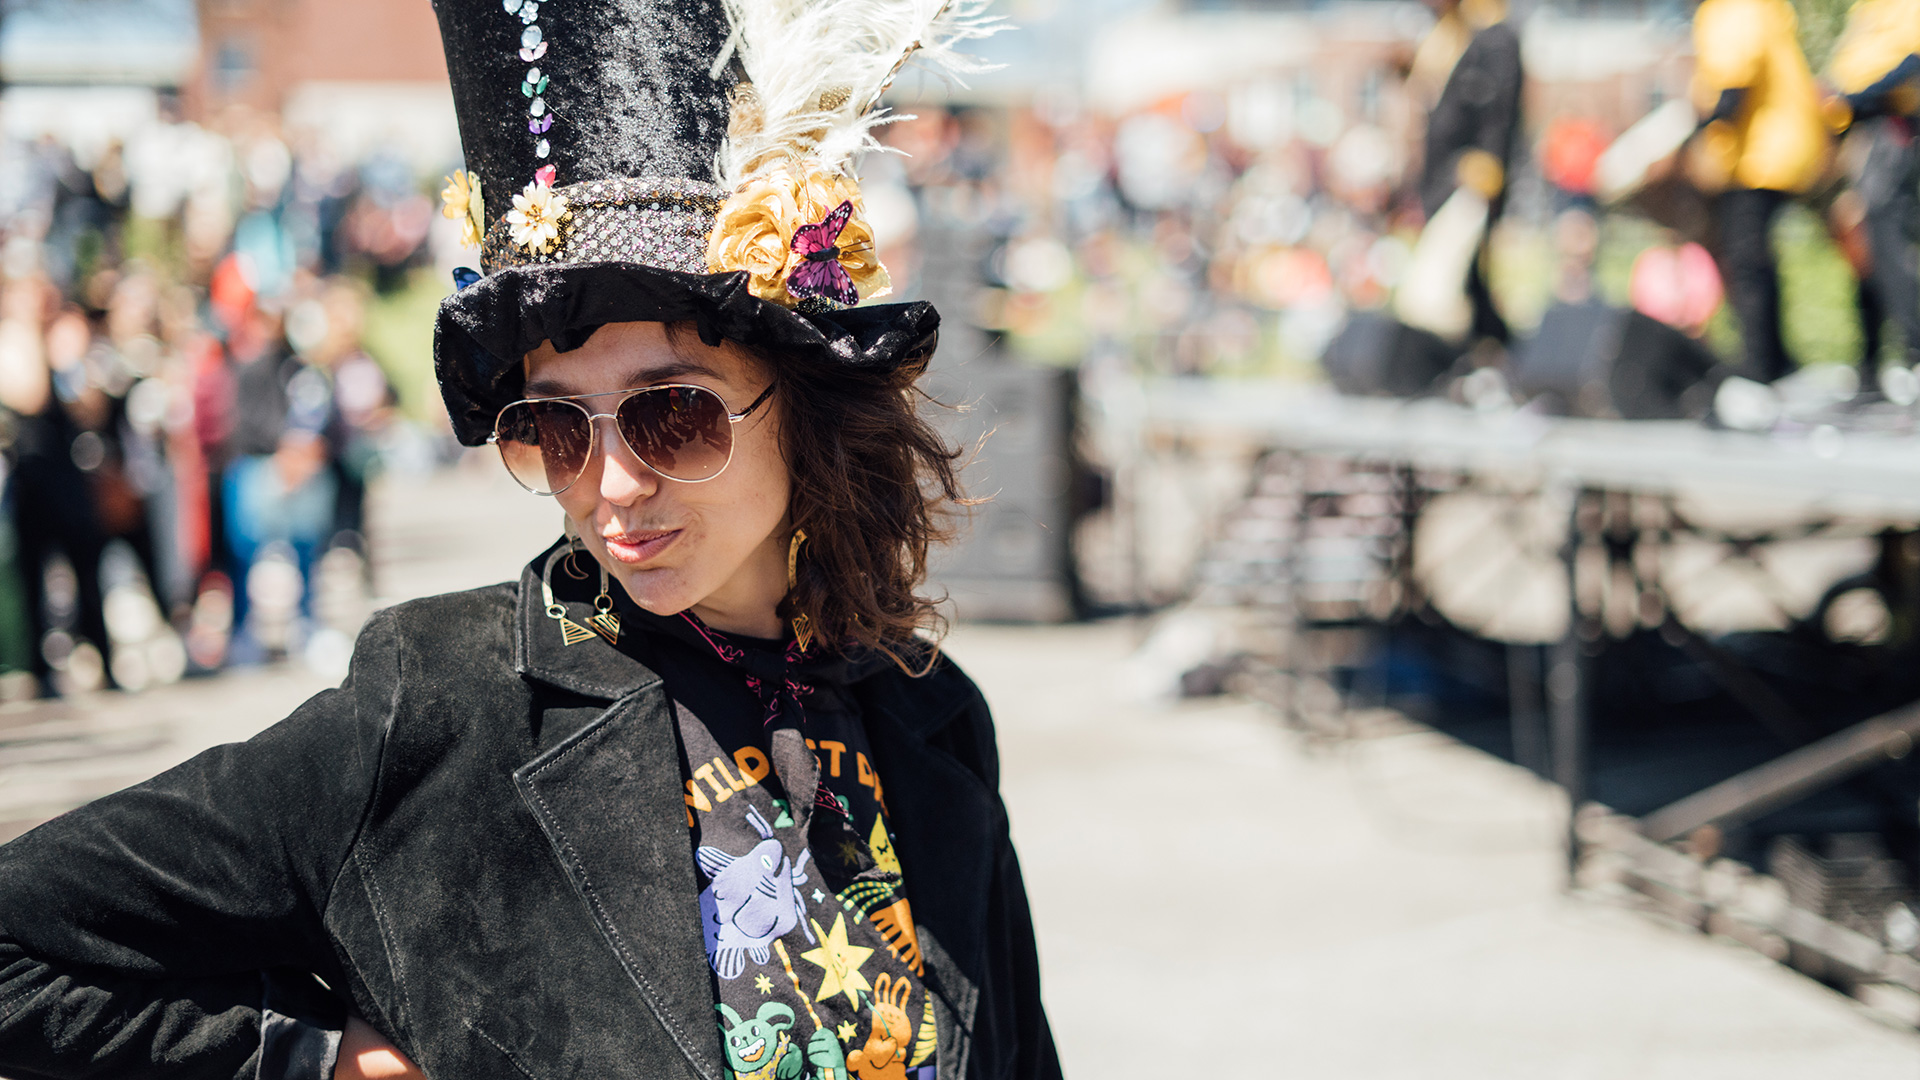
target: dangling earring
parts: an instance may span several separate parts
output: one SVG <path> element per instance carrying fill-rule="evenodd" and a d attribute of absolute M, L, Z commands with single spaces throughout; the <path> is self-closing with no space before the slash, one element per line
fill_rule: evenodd
<path fill-rule="evenodd" d="M 542 577 L 542 591 L 546 616 L 559 622 L 564 644 L 568 646 L 593 638 L 594 632 L 567 617 L 565 607 L 557 602 L 551 584 L 551 577 L 557 563 L 564 558 L 570 558 L 574 550 L 571 544 L 565 548 L 556 550 L 548 559 Z"/>
<path fill-rule="evenodd" d="M 800 548 L 807 537 L 805 531 L 796 529 L 790 543 L 788 565 L 788 579 L 790 596 L 797 586 L 797 559 Z M 813 637 L 813 632 L 809 616 L 803 612 L 795 615 L 791 622 L 797 644 L 803 653 L 809 648 Z"/>
<path fill-rule="evenodd" d="M 584 551 L 584 546 L 570 516 L 565 516 L 563 520 L 563 530 L 569 545 L 565 553 L 563 568 L 570 579 L 577 581 L 585 581 L 588 575 L 577 567 L 577 556 Z"/>
<path fill-rule="evenodd" d="M 600 568 L 600 594 L 594 598 L 595 614 L 587 619 L 587 624 L 607 640 L 609 644 L 617 644 L 621 629 L 619 620 L 612 610 L 613 602 L 609 593 L 608 575 L 603 564 Z"/>

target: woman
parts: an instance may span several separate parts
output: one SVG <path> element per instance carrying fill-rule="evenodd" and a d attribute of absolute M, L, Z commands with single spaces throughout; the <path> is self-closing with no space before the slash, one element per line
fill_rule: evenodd
<path fill-rule="evenodd" d="M 538 5 L 531 0 L 443 0 L 438 11 L 478 191 L 518 191 L 509 212 L 457 181 L 449 208 L 483 240 L 483 267 L 441 308 L 435 358 L 457 434 L 470 445 L 493 441 L 518 481 L 564 508 L 569 534 L 508 584 L 392 607 L 368 623 L 348 679 L 273 729 L 59 819 L 0 849 L 0 1076 L 664 1077 L 895 1080 L 1057 1076 L 1023 887 L 999 797 L 991 720 L 973 684 L 920 638 L 933 613 L 914 593 L 942 505 L 958 497 L 948 453 L 917 417 L 911 386 L 931 355 L 938 317 L 925 305 L 851 306 L 884 289 L 852 181 L 822 139 L 859 126 L 895 63 L 880 35 L 813 29 L 874 51 L 873 64 L 827 66 L 834 87 L 799 94 L 759 45 L 799 32 L 700 4 Z M 949 40 L 965 23 L 891 28 L 898 41 Z M 802 139 L 771 156 L 758 131 Z M 762 103 L 802 100 L 799 123 Z M 720 161 L 720 184 L 690 178 Z"/>

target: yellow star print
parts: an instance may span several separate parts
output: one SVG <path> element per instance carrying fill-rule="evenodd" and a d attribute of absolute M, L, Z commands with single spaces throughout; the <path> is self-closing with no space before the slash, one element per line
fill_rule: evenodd
<path fill-rule="evenodd" d="M 768 976 L 763 973 L 755 976 L 754 983 L 756 989 L 764 995 L 772 993 L 773 984 Z"/>
<path fill-rule="evenodd" d="M 836 921 L 831 933 L 823 930 L 816 919 L 808 919 L 821 945 L 802 954 L 800 958 L 823 969 L 822 982 L 813 997 L 823 1001 L 843 993 L 855 1010 L 860 1009 L 859 992 L 871 992 L 872 986 L 860 969 L 873 953 L 875 949 L 851 944 L 848 939 L 844 913 L 836 913 Z"/>
<path fill-rule="evenodd" d="M 857 1026 L 851 1021 L 844 1021 L 837 1026 L 836 1033 L 840 1041 L 845 1043 L 854 1038 L 857 1033 Z"/>

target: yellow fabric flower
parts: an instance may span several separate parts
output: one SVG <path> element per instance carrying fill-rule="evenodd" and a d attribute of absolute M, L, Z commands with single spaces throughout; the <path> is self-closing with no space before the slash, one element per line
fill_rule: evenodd
<path fill-rule="evenodd" d="M 890 279 L 878 256 L 871 227 L 866 220 L 857 182 L 852 178 L 807 167 L 808 163 L 797 162 L 762 171 L 741 185 L 723 205 L 708 240 L 707 262 L 714 273 L 745 271 L 749 276 L 749 289 L 755 296 L 792 308 L 799 302 L 787 289 L 788 276 L 803 257 L 792 250 L 793 237 L 802 226 L 818 223 L 845 200 L 853 203 L 853 213 L 836 240 L 841 264 L 863 302 L 891 293 Z"/>
<path fill-rule="evenodd" d="M 456 170 L 447 180 L 447 184 L 442 193 L 443 202 L 442 213 L 446 218 L 462 222 L 461 241 L 464 246 L 479 247 L 486 226 L 480 178 L 463 170 Z"/>
<path fill-rule="evenodd" d="M 528 184 L 524 191 L 513 196 L 513 210 L 506 215 L 513 243 L 529 251 L 550 252 L 558 235 L 560 224 L 570 216 L 566 199 L 551 188 L 534 181 Z"/>

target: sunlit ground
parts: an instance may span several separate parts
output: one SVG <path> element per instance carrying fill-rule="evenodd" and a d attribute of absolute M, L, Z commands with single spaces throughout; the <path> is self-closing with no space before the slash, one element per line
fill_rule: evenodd
<path fill-rule="evenodd" d="M 1135 627 L 1116 623 L 1058 628 L 961 627 L 950 650 L 982 684 L 998 715 L 1007 798 L 1040 932 L 1048 1004 L 1069 1075 L 1115 1078 L 1216 1075 L 1322 1078 L 1702 1078 L 1915 1077 L 1920 1037 L 1884 1024 L 1844 997 L 1750 952 L 1561 891 L 1563 800 L 1533 776 L 1429 732 L 1380 718 L 1355 743 L 1311 751 L 1258 706 L 1228 701 L 1149 709 L 1122 694 Z"/>

